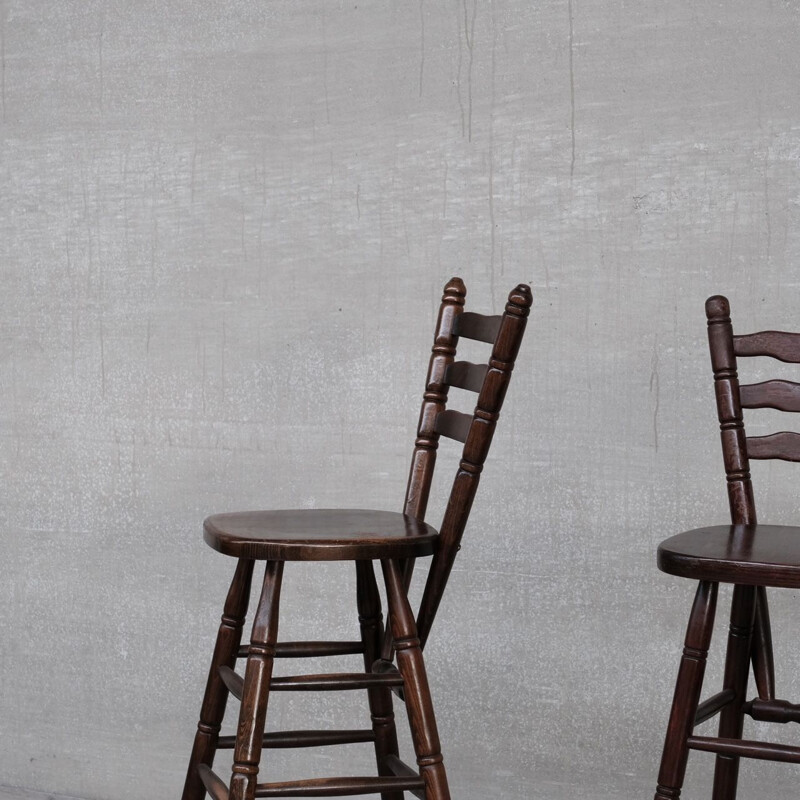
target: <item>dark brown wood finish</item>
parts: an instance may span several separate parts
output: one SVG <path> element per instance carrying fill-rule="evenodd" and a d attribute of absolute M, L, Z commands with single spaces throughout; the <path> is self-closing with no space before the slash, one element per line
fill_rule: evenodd
<path fill-rule="evenodd" d="M 357 583 L 357 603 L 363 646 L 365 672 L 371 673 L 372 666 L 379 658 L 384 636 L 380 597 L 372 561 L 356 561 Z M 389 776 L 393 775 L 386 762 L 387 757 L 399 755 L 391 686 L 373 686 L 368 689 L 368 699 L 374 736 L 377 769 L 380 776 Z M 384 800 L 403 800 L 403 792 L 384 792 Z"/>
<path fill-rule="evenodd" d="M 275 645 L 277 641 L 279 602 L 284 564 L 282 561 L 269 561 L 266 566 L 262 592 L 253 625 L 241 695 L 241 705 L 235 745 L 229 800 L 254 800 L 260 759 L 273 666 Z"/>
<path fill-rule="evenodd" d="M 218 740 L 229 692 L 220 675 L 220 668 L 232 668 L 236 660 L 249 600 L 254 561 L 241 559 L 237 565 L 225 604 L 208 678 L 194 745 L 184 787 L 183 800 L 201 800 L 205 793 L 198 769 L 200 765 L 212 766 L 218 745 Z"/>
<path fill-rule="evenodd" d="M 766 586 L 800 588 L 800 526 L 761 525 L 757 522 L 749 459 L 780 459 L 800 462 L 800 434 L 785 431 L 766 436 L 746 437 L 742 409 L 769 408 L 792 412 L 800 411 L 800 384 L 785 380 L 739 385 L 737 357 L 763 356 L 800 364 L 800 334 L 770 331 L 734 337 L 727 299 L 716 295 L 707 301 L 708 333 L 732 524 L 699 528 L 668 538 L 658 548 L 658 567 L 665 572 L 700 581 L 700 586 L 725 582 L 734 585 L 722 692 L 697 705 L 703 672 L 689 682 L 681 665 L 672 716 L 681 720 L 678 733 L 671 721 L 666 740 L 656 798 L 678 798 L 689 748 L 716 753 L 713 800 L 735 800 L 740 758 L 751 758 L 800 763 L 800 748 L 742 740 L 745 715 L 768 723 L 800 722 L 800 705 L 775 698 L 775 670 Z M 693 727 L 720 713 L 718 737 L 693 736 Z M 758 696 L 749 702 L 746 695 L 751 663 Z"/>
<path fill-rule="evenodd" d="M 453 484 L 441 527 L 438 545 L 428 576 L 417 618 L 417 626 L 422 647 L 426 642 L 456 557 L 478 486 L 483 466 L 489 450 L 525 329 L 532 299 L 529 287 L 520 285 L 510 293 L 504 312 L 499 321 L 487 369 L 465 441 L 461 459 Z M 460 335 L 464 335 L 464 314 L 459 321 Z"/>
<path fill-rule="evenodd" d="M 416 518 L 395 512 L 352 509 L 295 510 L 240 512 L 211 516 L 204 523 L 204 538 L 211 547 L 226 555 L 264 560 L 303 561 L 378 559 L 383 555 L 394 559 L 430 555 L 436 545 L 438 535 L 435 529 Z"/>
<path fill-rule="evenodd" d="M 210 516 L 204 524 L 204 538 L 212 548 L 240 560 L 225 608 L 182 800 L 201 800 L 206 791 L 215 800 L 251 800 L 256 797 L 327 797 L 380 793 L 382 800 L 403 800 L 406 791 L 424 800 L 449 800 L 449 791 L 422 653 L 422 649 L 461 539 L 521 341 L 531 302 L 530 288 L 521 284 L 511 294 L 503 315 L 488 316 L 464 310 L 466 290 L 461 279 L 453 278 L 445 287 L 436 326 L 403 513 L 362 510 L 308 510 L 240 512 Z M 356 567 L 356 599 L 361 635 L 360 641 L 325 641 L 277 642 L 278 606 L 284 561 L 354 560 Z M 270 691 L 335 691 L 367 690 L 372 729 L 264 731 Z M 262 748 L 311 747 L 364 742 L 374 745 L 378 776 L 370 777 L 317 778 L 286 782 L 257 783 Z M 465 443 L 440 534 L 424 522 L 440 435 Z M 360 654 L 366 671 L 272 676 L 274 659 Z M 417 760 L 417 772 L 399 759 L 392 693 L 404 700 Z M 268 562 L 250 643 L 240 644 L 254 559 Z M 406 595 L 416 559 L 435 554 L 418 620 Z M 493 344 L 487 365 L 455 360 L 459 336 Z M 471 415 L 446 409 L 450 386 L 478 393 L 476 409 Z M 212 768 L 215 751 L 222 748 L 235 750 L 230 790 Z M 218 735 L 229 695 L 242 702 L 235 736 Z M 389 607 L 384 631 L 379 593 L 372 564 L 380 560 Z M 236 659 L 246 659 L 244 676 L 235 670 Z"/>
<path fill-rule="evenodd" d="M 713 630 L 718 589 L 718 584 L 704 581 L 699 583 L 689 621 L 667 732 L 655 796 L 655 800 L 671 800 L 678 797 L 683 783 L 688 757 L 687 737 L 691 734 L 696 716 L 710 642 Z"/>

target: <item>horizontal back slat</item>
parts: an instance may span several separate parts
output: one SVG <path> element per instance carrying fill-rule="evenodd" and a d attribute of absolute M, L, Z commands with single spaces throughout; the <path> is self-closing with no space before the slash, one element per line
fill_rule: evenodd
<path fill-rule="evenodd" d="M 465 361 L 459 361 L 453 363 L 448 366 L 445 376 L 445 381 L 448 385 L 467 390 L 476 392 L 480 392 L 489 366 L 485 364 L 476 364 Z"/>
<path fill-rule="evenodd" d="M 502 315 L 490 316 L 473 312 L 463 312 L 458 318 L 456 326 L 456 332 L 458 336 L 493 344 L 497 337 L 502 319 Z"/>
<path fill-rule="evenodd" d="M 790 363 L 800 363 L 800 333 L 773 331 L 761 332 L 733 337 L 735 355 L 740 357 L 761 356 L 766 356 Z"/>
<path fill-rule="evenodd" d="M 744 385 L 740 386 L 740 399 L 742 408 L 772 408 L 783 411 L 792 412 L 800 412 L 800 384 L 784 380 L 771 380 L 761 383 Z"/>
<path fill-rule="evenodd" d="M 778 459 L 795 462 L 800 462 L 800 434 L 786 431 L 765 436 L 747 437 L 746 442 L 747 454 L 750 459 Z"/>
<path fill-rule="evenodd" d="M 448 409 L 438 414 L 434 426 L 434 431 L 440 435 L 465 443 L 473 420 L 473 416 L 454 410 Z"/>

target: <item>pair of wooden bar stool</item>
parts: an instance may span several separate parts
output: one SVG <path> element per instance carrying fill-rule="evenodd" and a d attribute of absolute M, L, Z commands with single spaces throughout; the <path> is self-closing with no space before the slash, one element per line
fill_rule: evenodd
<path fill-rule="evenodd" d="M 225 604 L 182 799 L 201 800 L 207 791 L 214 800 L 251 800 L 257 797 L 322 797 L 379 793 L 384 800 L 402 800 L 406 791 L 424 800 L 445 800 L 450 797 L 422 653 L 458 550 L 525 328 L 531 302 L 530 288 L 522 284 L 511 292 L 503 315 L 489 316 L 464 311 L 466 289 L 456 277 L 445 286 L 435 334 L 403 513 L 356 510 L 319 510 L 246 512 L 212 516 L 204 524 L 205 539 L 212 547 L 239 560 Z M 800 334 L 769 332 L 734 337 L 726 298 L 713 296 L 707 303 L 708 328 L 732 524 L 688 531 L 664 541 L 658 551 L 658 565 L 666 572 L 698 581 L 668 726 L 655 800 L 676 800 L 680 795 L 690 749 L 717 753 L 713 800 L 735 800 L 740 757 L 800 763 L 800 748 L 742 739 L 744 717 L 781 723 L 800 722 L 800 706 L 776 698 L 766 586 L 800 588 L 800 528 L 757 525 L 748 459 L 776 458 L 800 462 L 800 434 L 783 432 L 764 437 L 745 437 L 741 408 L 770 408 L 800 412 L 800 384 L 780 380 L 739 386 L 736 357 L 766 356 L 800 364 Z M 284 562 L 354 560 L 361 639 L 353 642 L 278 642 L 278 609 Z M 372 726 L 363 730 L 265 732 L 268 698 L 274 691 L 322 691 L 366 689 Z M 377 777 L 315 778 L 289 782 L 257 783 L 262 748 L 319 746 L 371 741 L 375 749 Z M 699 702 L 720 582 L 734 584 L 723 689 L 703 703 Z M 465 443 L 439 533 L 424 522 L 440 435 Z M 360 653 L 365 672 L 279 676 L 272 675 L 275 659 Z M 416 758 L 416 770 L 399 759 L 392 693 L 405 701 Z M 256 560 L 267 562 L 249 643 L 240 645 Z M 416 558 L 432 557 L 420 608 L 415 616 L 406 597 Z M 455 360 L 458 338 L 476 339 L 493 345 L 487 365 Z M 446 408 L 450 386 L 477 392 L 476 410 L 470 415 Z M 229 694 L 241 701 L 236 735 L 219 735 Z M 217 749 L 234 749 L 230 785 L 211 769 Z M 373 562 L 380 561 L 389 608 L 385 632 Z M 694 727 L 720 713 L 719 736 L 694 736 Z M 746 693 L 751 662 L 759 696 L 748 702 Z M 234 670 L 238 659 L 247 661 L 242 676 Z"/>

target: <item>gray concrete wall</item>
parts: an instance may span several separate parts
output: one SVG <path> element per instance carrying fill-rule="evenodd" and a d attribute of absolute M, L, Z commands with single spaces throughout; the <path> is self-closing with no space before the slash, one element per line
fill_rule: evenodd
<path fill-rule="evenodd" d="M 362 505 L 399 510 L 438 296 L 452 273 L 464 276 L 477 310 L 498 311 L 515 282 L 529 281 L 535 294 L 529 333 L 454 579 L 427 654 L 454 795 L 459 800 L 646 796 L 652 791 L 691 586 L 656 572 L 656 542 L 678 529 L 725 519 L 726 509 L 705 343 L 703 300 L 713 292 L 729 293 L 739 328 L 798 327 L 800 244 L 800 5 L 797 1 L 423 0 L 166 1 L 6 0 L 0 3 L 0 387 L 0 532 L 0 784 L 91 799 L 178 796 L 217 620 L 232 564 L 201 543 L 201 520 L 213 511 L 260 507 Z M 349 568 L 287 569 L 285 635 L 311 636 L 317 623 L 354 634 Z M 800 697 L 797 592 L 774 598 L 782 696 Z M 800 504 L 790 466 L 774 465 L 756 469 L 762 519 L 796 520 Z M 749 764 L 742 788 L 777 800 L 796 796 L 795 768 Z M 275 726 L 335 719 L 334 700 L 282 702 L 270 712 Z M 326 774 L 339 756 L 324 751 L 276 754 L 274 775 Z M 710 760 L 698 755 L 690 767 L 696 793 L 708 783 Z M 367 770 L 370 754 L 356 750 L 351 757 Z"/>

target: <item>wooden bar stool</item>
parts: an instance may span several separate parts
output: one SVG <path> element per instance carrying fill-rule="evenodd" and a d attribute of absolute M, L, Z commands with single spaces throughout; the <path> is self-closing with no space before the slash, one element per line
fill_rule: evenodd
<path fill-rule="evenodd" d="M 215 515 L 204 521 L 204 538 L 212 548 L 239 560 L 224 608 L 183 793 L 183 800 L 201 800 L 207 791 L 215 800 L 251 800 L 256 797 L 323 797 L 379 793 L 384 800 L 402 800 L 406 791 L 426 800 L 446 800 L 450 798 L 422 652 L 457 553 L 523 335 L 531 302 L 530 288 L 522 284 L 511 292 L 503 315 L 489 316 L 463 311 L 466 292 L 463 282 L 455 277 L 445 287 L 437 323 L 403 513 L 363 510 L 307 510 L 246 512 Z M 278 610 L 284 562 L 332 560 L 355 561 L 357 605 L 361 636 L 357 641 L 278 642 Z M 273 691 L 321 691 L 366 689 L 372 725 L 371 729 L 265 732 L 268 698 Z M 262 748 L 319 746 L 371 741 L 375 751 L 378 776 L 318 778 L 287 782 L 257 783 Z M 465 443 L 439 533 L 424 521 L 440 435 Z M 361 654 L 365 672 L 273 676 L 274 659 Z M 416 758 L 417 770 L 399 759 L 392 692 L 405 701 Z M 248 645 L 240 645 L 256 560 L 266 562 L 264 581 Z M 416 558 L 433 556 L 420 608 L 415 617 L 406 594 Z M 454 359 L 459 336 L 492 344 L 489 363 L 478 365 Z M 446 408 L 449 386 L 478 392 L 477 404 L 472 415 Z M 231 737 L 219 735 L 229 694 L 241 701 L 237 733 Z M 233 749 L 232 779 L 229 786 L 211 769 L 217 749 Z M 380 599 L 372 561 L 380 561 L 388 599 L 388 624 L 384 632 Z M 234 670 L 238 659 L 246 661 L 243 676 Z"/>
<path fill-rule="evenodd" d="M 726 297 L 713 296 L 706 303 L 709 340 L 732 524 L 690 530 L 663 541 L 658 550 L 658 567 L 665 572 L 699 581 L 689 622 L 667 731 L 655 800 L 674 800 L 680 796 L 690 749 L 717 754 L 712 800 L 735 800 L 741 757 L 800 764 L 800 747 L 743 739 L 744 716 L 760 721 L 780 723 L 800 722 L 800 705 L 776 698 L 772 639 L 766 587 L 800 588 L 800 527 L 757 524 L 749 464 L 750 459 L 778 459 L 800 462 L 800 433 L 784 432 L 754 437 L 745 435 L 742 409 L 769 408 L 793 412 L 800 411 L 800 384 L 776 379 L 756 384 L 739 385 L 737 358 L 766 356 L 786 362 L 800 363 L 800 334 L 772 331 L 734 336 Z M 711 640 L 719 582 L 734 584 L 722 691 L 699 703 L 707 655 Z M 695 736 L 694 727 L 720 713 L 718 736 Z M 746 699 L 751 663 L 758 697 Z"/>

